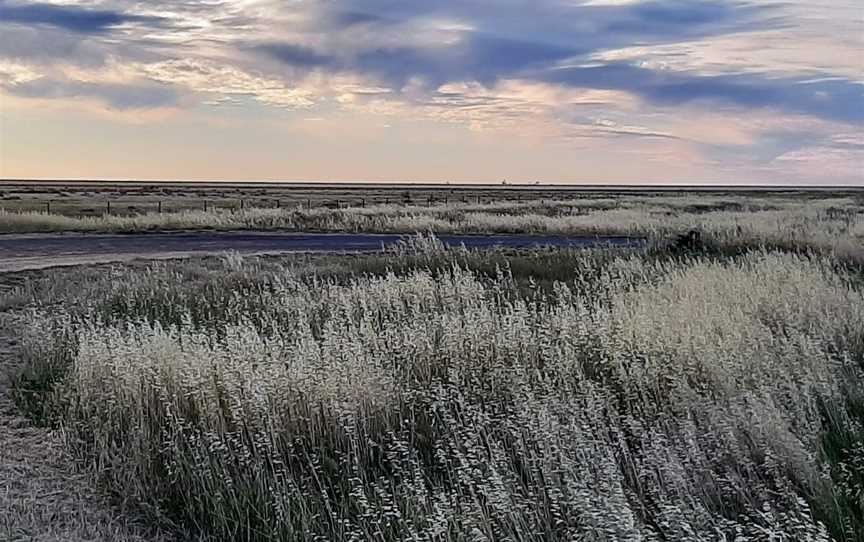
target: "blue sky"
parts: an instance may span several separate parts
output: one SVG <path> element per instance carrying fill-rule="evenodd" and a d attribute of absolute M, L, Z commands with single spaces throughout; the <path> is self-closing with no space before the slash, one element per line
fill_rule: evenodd
<path fill-rule="evenodd" d="M 749 2 L 706 0 L 514 0 L 422 1 L 130 0 L 33 2 L 0 0 L 0 177 L 326 180 L 512 182 L 840 184 L 864 185 L 864 9 L 851 0 L 808 2 Z"/>

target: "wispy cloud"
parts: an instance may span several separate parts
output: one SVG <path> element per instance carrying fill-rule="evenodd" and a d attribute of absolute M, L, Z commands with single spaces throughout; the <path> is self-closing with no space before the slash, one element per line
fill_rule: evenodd
<path fill-rule="evenodd" d="M 28 25 L 44 25 L 59 28 L 77 33 L 92 34 L 104 33 L 115 27 L 129 23 L 144 23 L 158 26 L 163 20 L 158 17 L 137 15 L 109 9 L 93 9 L 75 5 L 40 3 L 14 3 L 7 0 L 0 0 L 0 23 L 10 23 Z"/>
<path fill-rule="evenodd" d="M 174 88 L 162 85 L 151 84 L 107 83 L 99 83 L 57 79 L 40 78 L 11 86 L 9 90 L 14 96 L 44 99 L 96 99 L 102 101 L 109 107 L 120 110 L 133 109 L 152 109 L 176 105 L 179 100 L 179 94 Z"/>
<path fill-rule="evenodd" d="M 597 66 L 573 67 L 555 70 L 543 77 L 546 81 L 582 87 L 628 91 L 660 104 L 680 104 L 703 101 L 709 104 L 729 104 L 743 108 L 769 108 L 853 123 L 864 121 L 864 85 L 842 78 L 827 77 L 815 80 L 807 78 L 773 78 L 752 74 L 720 75 L 707 76 L 664 70 L 653 70 L 622 63 L 613 63 Z"/>

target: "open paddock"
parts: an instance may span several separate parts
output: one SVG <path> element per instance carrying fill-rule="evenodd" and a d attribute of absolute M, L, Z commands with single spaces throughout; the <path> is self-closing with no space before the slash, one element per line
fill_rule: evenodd
<path fill-rule="evenodd" d="M 431 204 L 385 203 L 346 207 L 216 209 L 104 216 L 66 216 L 41 212 L 0 211 L 0 231 L 59 232 L 0 235 L 0 257 L 47 260 L 68 252 L 73 264 L 93 263 L 91 247 L 154 258 L 141 247 L 179 250 L 178 239 L 205 252 L 158 254 L 175 259 L 34 271 L 27 262 L 0 276 L 0 362 L 9 378 L 0 382 L 1 473 L 13 482 L 0 495 L 0 537 L 55 529 L 55 540 L 314 542 L 325 540 L 463 542 L 473 541 L 568 542 L 575 540 L 790 540 L 858 542 L 864 530 L 864 208 L 859 191 L 831 192 L 562 193 L 553 198 Z M 231 251 L 233 238 L 255 253 L 261 239 L 343 239 L 343 246 L 359 238 L 346 232 L 383 232 L 391 245 L 362 253 L 253 256 Z M 523 234 L 645 237 L 648 242 L 590 249 L 568 246 L 521 249 L 460 246 L 460 234 L 483 240 Z M 93 480 L 66 476 L 80 468 Z"/>
<path fill-rule="evenodd" d="M 432 207 L 450 205 L 482 205 L 536 202 L 573 201 L 582 209 L 608 209 L 639 204 L 652 205 L 668 205 L 684 211 L 696 213 L 723 210 L 741 210 L 778 207 L 802 202 L 848 199 L 864 207 L 864 190 L 851 188 L 829 189 L 752 188 L 640 187 L 525 185 L 449 185 L 298 183 L 272 183 L 70 182 L 0 180 L 0 209 L 12 212 L 44 212 L 73 217 L 88 217 L 112 214 L 124 216 L 163 212 L 223 210 L 270 209 L 358 208 L 378 206 L 403 206 Z"/>

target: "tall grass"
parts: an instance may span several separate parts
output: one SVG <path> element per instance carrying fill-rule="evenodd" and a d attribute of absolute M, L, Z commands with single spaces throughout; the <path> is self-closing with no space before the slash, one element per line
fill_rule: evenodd
<path fill-rule="evenodd" d="M 71 449 L 125 496 L 157 505 L 177 521 L 219 540 L 514 540 L 862 540 L 864 524 L 864 290 L 829 258 L 760 251 L 727 261 L 692 258 L 665 260 L 638 255 L 566 257 L 579 274 L 543 288 L 526 288 L 507 266 L 481 273 L 470 253 L 452 254 L 428 238 L 402 247 L 395 259 L 415 262 L 395 272 L 332 278 L 289 271 L 247 272 L 239 259 L 228 261 L 231 271 L 187 289 L 158 265 L 150 275 L 119 275 L 89 292 L 86 304 L 64 314 L 33 314 L 28 370 L 19 387 L 35 387 L 46 374 L 52 378 L 39 404 L 43 415 L 63 428 Z"/>

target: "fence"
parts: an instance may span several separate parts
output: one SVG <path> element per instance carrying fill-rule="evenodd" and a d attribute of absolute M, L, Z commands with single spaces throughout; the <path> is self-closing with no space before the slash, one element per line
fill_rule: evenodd
<path fill-rule="evenodd" d="M 418 197 L 408 194 L 397 196 L 354 197 L 342 198 L 289 198 L 281 199 L 259 198 L 217 198 L 209 199 L 181 198 L 161 200 L 137 200 L 133 198 L 119 199 L 102 198 L 89 200 L 23 199 L 12 199 L 0 200 L 0 209 L 15 212 L 40 212 L 52 214 L 82 216 L 117 215 L 128 215 L 199 210 L 207 212 L 217 210 L 234 211 L 257 208 L 286 209 L 309 209 L 320 208 L 339 209 L 386 205 L 427 206 L 427 207 L 454 204 L 471 204 L 482 205 L 504 200 L 497 198 L 482 197 L 478 195 L 454 195 Z M 519 202 L 523 201 L 522 195 L 518 195 L 508 200 Z"/>

